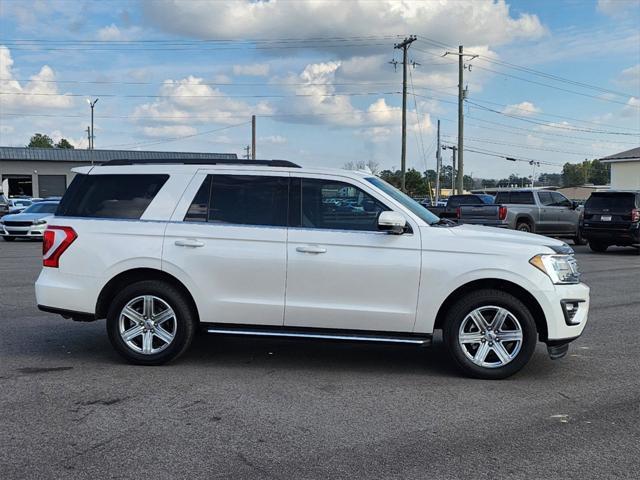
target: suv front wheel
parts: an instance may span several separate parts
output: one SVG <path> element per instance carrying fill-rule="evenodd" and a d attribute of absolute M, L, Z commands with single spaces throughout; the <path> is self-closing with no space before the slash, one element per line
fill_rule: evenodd
<path fill-rule="evenodd" d="M 469 293 L 455 303 L 448 313 L 443 331 L 444 342 L 457 365 L 469 376 L 485 379 L 502 379 L 514 374 L 524 367 L 531 357 L 535 349 L 537 338 L 537 332 L 534 319 L 526 306 L 514 296 L 499 290 L 488 289 Z"/>
<path fill-rule="evenodd" d="M 113 347 L 125 358 L 132 363 L 144 365 L 160 365 L 177 358 L 188 348 L 193 338 L 195 329 L 195 319 L 190 307 L 181 292 L 168 283 L 155 280 L 137 282 L 127 286 L 117 295 L 112 303 L 107 316 L 107 332 Z"/>

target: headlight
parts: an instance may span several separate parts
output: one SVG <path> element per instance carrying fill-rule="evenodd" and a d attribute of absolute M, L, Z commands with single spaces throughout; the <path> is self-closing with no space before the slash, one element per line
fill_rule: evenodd
<path fill-rule="evenodd" d="M 541 254 L 535 256 L 529 261 L 532 265 L 548 275 L 554 284 L 577 284 L 580 280 L 580 274 L 578 270 L 577 263 L 573 255 L 557 254 Z"/>
<path fill-rule="evenodd" d="M 33 224 L 34 223 L 36 225 L 46 224 L 47 222 L 47 220 L 45 219 L 37 219 L 39 220 L 34 220 Z"/>

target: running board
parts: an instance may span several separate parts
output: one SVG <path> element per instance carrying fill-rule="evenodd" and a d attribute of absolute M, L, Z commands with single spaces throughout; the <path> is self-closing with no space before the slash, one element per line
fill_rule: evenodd
<path fill-rule="evenodd" d="M 323 331 L 318 329 L 300 330 L 288 330 L 277 328 L 271 329 L 265 329 L 241 328 L 221 326 L 216 325 L 215 327 L 206 327 L 206 333 L 242 336 L 277 337 L 309 339 L 332 340 L 382 343 L 405 344 L 423 346 L 430 346 L 433 338 L 429 335 L 395 334 L 370 334 L 366 332 L 359 333 L 356 331 L 341 332 L 337 331 Z"/>

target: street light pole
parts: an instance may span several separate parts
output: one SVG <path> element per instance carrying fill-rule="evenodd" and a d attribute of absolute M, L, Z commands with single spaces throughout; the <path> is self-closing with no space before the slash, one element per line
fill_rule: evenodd
<path fill-rule="evenodd" d="M 92 102 L 91 100 L 87 99 L 87 103 L 88 103 L 91 109 L 91 133 L 89 149 L 93 150 L 94 148 L 95 137 L 94 132 L 94 108 L 99 99 L 97 98 Z"/>

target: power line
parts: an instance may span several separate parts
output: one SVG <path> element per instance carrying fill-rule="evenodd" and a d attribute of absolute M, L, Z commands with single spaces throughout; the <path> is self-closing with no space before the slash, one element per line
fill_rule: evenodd
<path fill-rule="evenodd" d="M 361 92 L 339 93 L 332 93 L 322 94 L 318 93 L 310 94 L 291 94 L 287 95 L 279 94 L 246 95 L 242 94 L 238 95 L 154 95 L 128 94 L 107 94 L 103 93 L 97 94 L 89 94 L 85 93 L 81 94 L 63 93 L 27 92 L 0 92 L 1 95 L 38 96 L 86 97 L 97 96 L 103 97 L 124 98 L 278 98 L 301 97 L 324 97 L 347 96 L 395 95 L 403 93 L 394 90 L 390 92 Z"/>
<path fill-rule="evenodd" d="M 489 111 L 497 114 L 529 123 L 540 125 L 551 128 L 555 128 L 565 130 L 576 131 L 590 133 L 596 133 L 610 135 L 616 135 L 637 136 L 637 133 L 621 132 L 608 131 L 602 130 L 578 128 L 567 125 L 550 125 L 547 123 L 524 117 L 510 114 L 489 108 L 469 100 L 466 102 L 483 110 Z"/>
<path fill-rule="evenodd" d="M 552 148 L 545 147 L 541 147 L 508 142 L 498 141 L 489 139 L 474 137 L 465 136 L 465 140 L 469 140 L 477 142 L 490 144 L 510 146 L 527 149 L 544 151 L 574 155 L 582 157 L 593 157 L 598 156 L 592 153 L 580 152 L 556 149 Z M 458 138 L 452 135 L 443 135 L 451 138 Z"/>
<path fill-rule="evenodd" d="M 148 146 L 171 142 L 217 132 L 249 124 L 252 122 L 248 121 L 240 123 L 223 127 L 210 130 L 182 136 L 164 138 L 164 139 L 158 141 L 154 141 L 137 143 L 132 143 L 114 144 L 103 147 L 104 148 L 122 147 L 133 148 L 143 146 Z"/>

